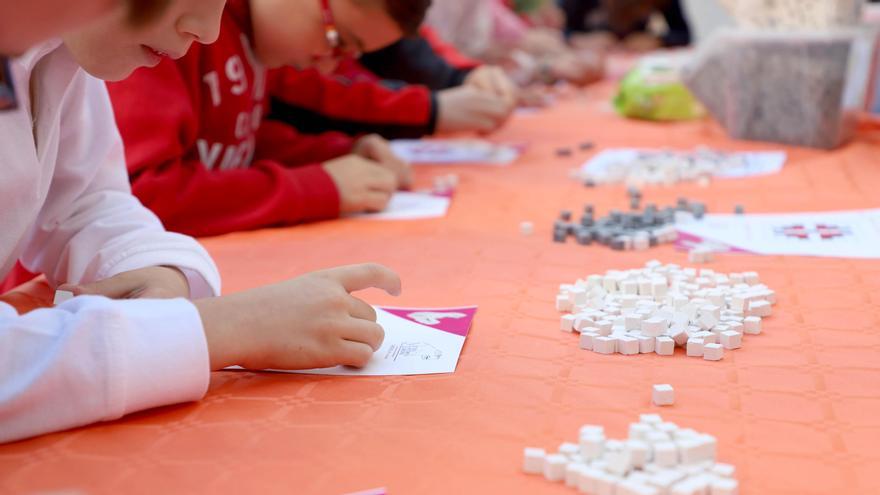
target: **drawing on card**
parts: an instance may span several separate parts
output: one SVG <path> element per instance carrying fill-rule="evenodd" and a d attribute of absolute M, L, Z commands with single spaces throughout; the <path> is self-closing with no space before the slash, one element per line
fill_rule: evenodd
<path fill-rule="evenodd" d="M 777 236 L 781 236 L 792 239 L 809 240 L 820 240 L 825 241 L 845 237 L 852 235 L 852 229 L 846 226 L 842 226 L 830 224 L 816 224 L 812 226 L 805 224 L 793 224 L 774 228 L 774 232 Z"/>
<path fill-rule="evenodd" d="M 412 358 L 427 361 L 442 359 L 443 353 L 439 348 L 424 342 L 402 342 L 398 344 L 394 345 L 389 348 L 385 358 L 395 361 L 399 358 Z"/>
<path fill-rule="evenodd" d="M 407 314 L 407 317 L 421 324 L 433 326 L 440 324 L 442 319 L 459 319 L 467 317 L 466 313 L 452 312 L 445 313 L 441 312 L 415 312 Z"/>

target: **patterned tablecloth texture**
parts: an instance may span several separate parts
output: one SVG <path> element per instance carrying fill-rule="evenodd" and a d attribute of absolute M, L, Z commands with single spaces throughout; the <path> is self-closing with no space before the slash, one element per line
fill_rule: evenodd
<path fill-rule="evenodd" d="M 434 307 L 479 304 L 479 312 L 455 374 L 419 377 L 341 378 L 246 372 L 215 372 L 208 396 L 200 402 L 148 411 L 111 422 L 0 447 L 0 493 L 66 492 L 96 494 L 182 493 L 339 494 L 387 485 L 390 494 L 567 494 L 575 491 L 520 472 L 524 446 L 556 447 L 562 440 L 575 438 L 581 423 L 604 424 L 609 436 L 620 438 L 638 413 L 660 412 L 666 420 L 717 436 L 720 461 L 737 465 L 743 495 L 880 494 L 880 261 L 727 255 L 707 267 L 723 272 L 756 271 L 780 297 L 764 333 L 718 363 L 679 357 L 602 355 L 578 349 L 576 338 L 559 331 L 554 299 L 559 284 L 608 269 L 638 267 L 651 258 L 687 265 L 687 256 L 667 246 L 640 253 L 551 243 L 552 224 L 561 209 L 591 201 L 601 210 L 627 207 L 624 187 L 587 189 L 569 178 L 569 171 L 591 155 L 578 150 L 578 142 L 594 141 L 598 147 L 693 147 L 700 144 L 731 150 L 767 150 L 768 144 L 733 142 L 712 122 L 663 125 L 622 120 L 609 109 L 610 84 L 561 102 L 557 107 L 517 118 L 497 139 L 532 144 L 519 162 L 507 168 L 433 168 L 417 172 L 426 186 L 433 174 L 458 173 L 462 182 L 447 219 L 411 222 L 336 222 L 231 235 L 204 241 L 220 266 L 229 293 L 319 268 L 368 260 L 382 262 L 402 273 L 405 294 L 397 300 L 375 292 L 364 293 L 371 303 Z M 880 207 L 880 139 L 875 128 L 863 131 L 853 144 L 832 153 L 788 147 L 789 162 L 781 174 L 746 180 L 715 181 L 707 190 L 691 184 L 645 190 L 645 199 L 671 205 L 679 195 L 702 201 L 714 212 L 730 212 L 740 203 L 751 213 L 872 208 Z M 651 385 L 670 382 L 676 389 L 676 405 L 661 411 L 651 405 Z M 536 235 L 523 238 L 518 227 L 524 219 L 536 223 Z M 572 157 L 560 158 L 553 152 L 562 145 L 574 148 Z M 12 296 L 14 301 L 28 308 L 29 299 Z"/>

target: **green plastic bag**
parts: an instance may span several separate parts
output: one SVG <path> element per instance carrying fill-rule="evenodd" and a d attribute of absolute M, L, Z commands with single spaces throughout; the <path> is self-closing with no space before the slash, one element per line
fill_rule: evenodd
<path fill-rule="evenodd" d="M 678 68 L 659 65 L 641 65 L 627 74 L 620 84 L 620 89 L 614 100 L 614 106 L 618 113 L 629 118 L 657 121 L 680 121 L 701 118 L 706 113 L 704 108 L 682 82 Z"/>

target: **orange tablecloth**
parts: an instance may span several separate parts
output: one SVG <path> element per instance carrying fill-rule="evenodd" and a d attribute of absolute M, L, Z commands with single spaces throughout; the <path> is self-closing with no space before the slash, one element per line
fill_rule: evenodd
<path fill-rule="evenodd" d="M 727 149 L 764 149 L 775 146 L 730 141 L 715 125 L 706 122 L 668 125 L 624 121 L 611 113 L 604 87 L 537 114 L 518 117 L 498 138 L 532 143 L 522 160 L 509 168 L 421 168 L 418 175 L 427 184 L 433 174 L 456 172 L 461 178 L 460 190 L 446 219 L 408 222 L 341 221 L 234 235 L 204 241 L 221 266 L 227 291 L 237 291 L 323 267 L 374 259 L 400 271 L 406 290 L 398 300 L 373 292 L 364 295 L 373 303 L 422 306 L 479 304 L 479 312 L 455 374 L 423 377 L 340 378 L 245 372 L 218 372 L 204 401 L 145 412 L 113 422 L 0 447 L 0 493 L 71 489 L 89 493 L 232 493 L 337 494 L 385 485 L 391 494 L 567 494 L 573 490 L 519 473 L 524 446 L 554 447 L 575 437 L 581 423 L 605 424 L 610 435 L 621 437 L 640 412 L 659 412 L 649 403 L 652 383 L 672 383 L 678 392 L 676 405 L 659 411 L 666 419 L 718 436 L 720 461 L 736 464 L 746 495 L 880 494 L 880 261 L 725 255 L 710 267 L 722 271 L 757 270 L 780 297 L 774 316 L 765 322 L 766 331 L 716 363 L 684 358 L 605 356 L 579 350 L 574 336 L 560 333 L 553 301 L 558 285 L 590 273 L 637 266 L 652 258 L 686 265 L 686 256 L 666 246 L 644 253 L 617 253 L 604 248 L 550 243 L 552 222 L 560 210 L 595 202 L 601 211 L 628 205 L 623 186 L 587 190 L 567 176 L 588 154 L 558 159 L 553 150 L 591 140 L 599 147 L 706 145 Z M 667 205 L 681 195 L 707 202 L 711 211 L 728 212 L 741 203 L 751 212 L 823 210 L 880 207 L 880 138 L 867 134 L 835 153 L 790 148 L 790 162 L 780 175 L 748 180 L 717 181 L 707 190 L 691 185 L 646 190 L 647 200 Z M 535 221 L 538 234 L 525 239 L 518 231 L 521 220 Z"/>

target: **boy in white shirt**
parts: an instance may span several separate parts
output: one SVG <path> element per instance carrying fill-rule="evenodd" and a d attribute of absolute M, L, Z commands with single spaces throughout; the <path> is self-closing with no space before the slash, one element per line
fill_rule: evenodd
<path fill-rule="evenodd" d="M 207 389 L 210 371 L 237 364 L 247 367 L 295 369 L 366 363 L 385 337 L 372 308 L 349 293 L 372 286 L 397 294 L 401 284 L 394 272 L 377 265 L 358 265 L 317 272 L 279 284 L 221 298 L 219 275 L 207 252 L 191 238 L 166 232 L 159 221 L 130 194 L 121 144 L 104 84 L 81 69 L 109 79 L 123 78 L 139 66 L 156 64 L 157 55 L 185 53 L 193 42 L 211 43 L 216 38 L 224 0 L 127 0 L 129 6 L 157 11 L 151 23 L 131 28 L 129 14 L 114 0 L 30 0 L 24 3 L 0 0 L 0 54 L 17 54 L 40 35 L 61 34 L 91 18 L 98 18 L 88 28 L 40 45 L 9 61 L 8 85 L 15 88 L 15 102 L 0 113 L 0 280 L 19 259 L 29 270 L 45 274 L 51 284 L 66 284 L 82 295 L 56 307 L 20 315 L 10 306 L 0 302 L 0 443 L 118 417 L 137 410 L 201 398 Z M 19 28 L 30 21 L 34 30 Z"/>

